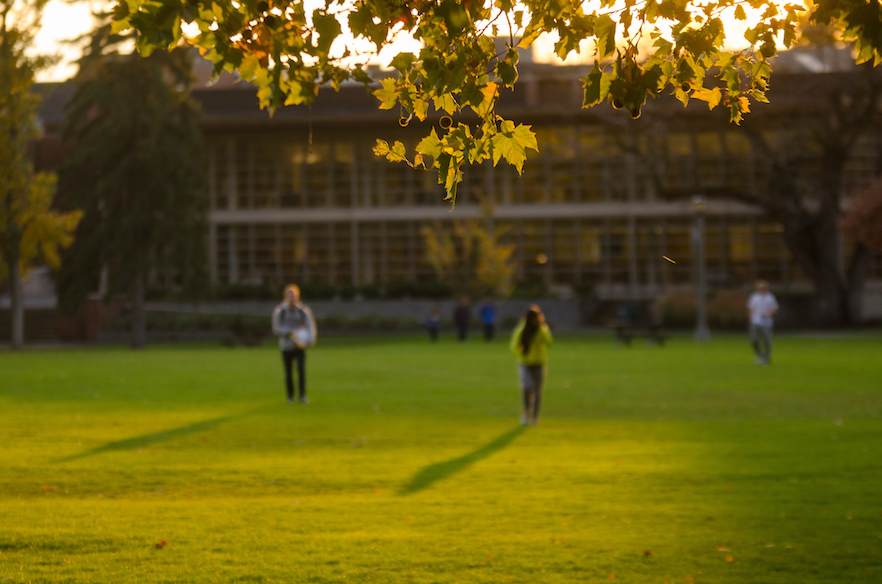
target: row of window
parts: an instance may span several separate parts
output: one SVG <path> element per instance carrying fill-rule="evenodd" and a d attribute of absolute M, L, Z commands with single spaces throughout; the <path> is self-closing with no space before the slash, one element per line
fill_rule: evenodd
<path fill-rule="evenodd" d="M 631 138 L 589 127 L 554 126 L 536 128 L 539 152 L 529 150 L 522 176 L 503 162 L 494 168 L 490 163 L 466 168 L 457 199 L 461 202 L 475 202 L 488 197 L 501 204 L 654 200 L 658 189 L 735 189 L 750 193 L 763 191 L 775 171 L 772 158 L 755 150 L 747 136 L 736 129 L 716 132 L 640 134 Z M 210 183 L 214 209 L 238 209 L 444 205 L 444 192 L 431 171 L 415 170 L 402 163 L 390 163 L 373 155 L 374 134 L 364 132 L 356 135 L 329 137 L 311 143 L 306 135 L 245 135 L 214 136 L 210 141 Z M 849 161 L 843 188 L 852 193 L 873 182 L 877 147 L 874 135 L 862 137 Z M 774 148 L 820 157 L 820 153 L 787 145 L 811 143 L 811 138 L 794 131 L 770 133 L 762 138 Z M 821 166 L 809 161 L 798 166 L 797 186 L 810 194 Z M 412 150 L 418 137 L 406 135 L 396 136 Z"/>
<path fill-rule="evenodd" d="M 218 225 L 213 228 L 213 271 L 219 283 L 241 282 L 275 284 L 291 281 L 306 281 L 317 284 L 358 285 L 434 280 L 435 274 L 426 259 L 426 247 L 421 230 L 427 225 L 450 229 L 450 225 L 409 221 L 387 221 L 383 222 Z M 514 246 L 520 281 L 540 279 L 550 284 L 571 284 L 587 281 L 607 285 L 672 286 L 692 282 L 696 255 L 694 226 L 690 219 L 616 219 L 566 219 L 495 222 L 501 244 Z M 806 278 L 783 243 L 781 226 L 764 220 L 741 217 L 708 218 L 705 235 L 708 276 L 713 286 L 736 286 L 761 278 L 780 284 L 806 282 Z M 882 260 L 875 260 L 869 278 L 882 278 Z"/>

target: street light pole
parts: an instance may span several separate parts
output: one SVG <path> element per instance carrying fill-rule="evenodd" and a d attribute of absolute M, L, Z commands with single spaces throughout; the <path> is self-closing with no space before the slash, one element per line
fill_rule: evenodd
<path fill-rule="evenodd" d="M 698 315 L 695 336 L 696 342 L 706 342 L 710 340 L 710 333 L 707 322 L 707 312 L 706 307 L 707 297 L 705 239 L 705 217 L 707 206 L 707 199 L 701 195 L 696 195 L 691 199 L 692 210 L 695 217 L 694 234 L 694 243 L 697 253 L 697 275 Z"/>

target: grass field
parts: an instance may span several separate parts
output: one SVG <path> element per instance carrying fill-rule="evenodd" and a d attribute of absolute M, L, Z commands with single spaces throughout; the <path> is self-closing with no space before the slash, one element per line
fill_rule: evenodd
<path fill-rule="evenodd" d="M 285 404 L 278 350 L 182 346 L 153 347 L 141 353 L 118 348 L 0 353 L 0 582 L 430 582 L 457 583 L 511 582 L 798 583 L 882 582 L 882 337 L 842 339 L 780 338 L 771 368 L 757 367 L 743 337 L 719 337 L 705 346 L 677 337 L 665 347 L 617 348 L 608 337 L 561 337 L 552 349 L 544 415 L 538 428 L 520 428 L 515 369 L 504 341 L 429 344 L 422 338 L 325 340 L 308 355 L 311 405 Z"/>

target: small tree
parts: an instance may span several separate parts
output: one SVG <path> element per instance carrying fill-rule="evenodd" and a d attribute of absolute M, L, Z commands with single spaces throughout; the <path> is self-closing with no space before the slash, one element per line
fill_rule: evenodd
<path fill-rule="evenodd" d="M 842 230 L 847 233 L 860 243 L 873 250 L 882 253 L 882 181 L 878 181 L 852 200 L 849 208 L 845 215 L 842 225 Z"/>
<path fill-rule="evenodd" d="M 426 244 L 427 261 L 432 265 L 440 279 L 452 289 L 455 295 L 475 298 L 486 296 L 505 298 L 510 295 L 514 287 L 515 262 L 512 257 L 515 247 L 500 243 L 505 230 L 492 224 L 492 209 L 485 207 L 483 220 L 455 220 L 448 230 L 438 224 L 423 227 L 422 234 Z"/>
<path fill-rule="evenodd" d="M 20 348 L 24 341 L 24 312 L 22 294 L 22 280 L 38 260 L 57 268 L 59 261 L 59 249 L 70 245 L 73 231 L 80 217 L 80 212 L 58 213 L 52 209 L 55 190 L 55 176 L 50 173 L 34 173 L 28 144 L 39 137 L 37 118 L 40 99 L 32 90 L 35 72 L 47 63 L 47 58 L 26 56 L 25 51 L 30 45 L 39 26 L 45 0 L 0 0 L 0 248 L 0 280 L 8 278 L 11 303 L 11 343 L 13 348 Z"/>
<path fill-rule="evenodd" d="M 131 345 L 136 348 L 146 345 L 144 302 L 147 279 L 152 274 L 173 274 L 182 286 L 192 285 L 204 276 L 204 242 L 207 202 L 202 141 L 198 126 L 199 109 L 185 89 L 190 83 L 190 61 L 186 49 L 157 53 L 145 60 L 136 55 L 121 55 L 116 49 L 123 37 L 111 34 L 109 25 L 96 29 L 74 80 L 76 89 L 66 108 L 65 138 L 74 146 L 61 171 L 61 189 L 67 201 L 85 210 L 77 240 L 66 256 L 60 283 L 66 308 L 77 307 L 94 288 L 103 268 L 109 274 L 109 292 L 127 292 L 133 305 Z"/>

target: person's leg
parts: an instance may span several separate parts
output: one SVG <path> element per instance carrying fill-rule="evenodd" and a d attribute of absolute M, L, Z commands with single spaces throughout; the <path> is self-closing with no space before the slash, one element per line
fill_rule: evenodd
<path fill-rule="evenodd" d="M 760 345 L 759 331 L 759 327 L 751 322 L 749 330 L 750 338 L 751 345 L 753 349 L 757 363 L 761 363 L 762 359 Z"/>
<path fill-rule="evenodd" d="M 763 344 L 762 356 L 764 364 L 769 365 L 770 361 L 772 349 L 772 327 L 761 327 L 762 344 Z"/>
<path fill-rule="evenodd" d="M 522 393 L 523 413 L 520 421 L 521 425 L 525 425 L 529 422 L 531 409 L 532 409 L 532 380 L 529 374 L 528 369 L 525 365 L 519 363 L 518 370 Z"/>
<path fill-rule="evenodd" d="M 292 363 L 294 355 L 294 351 L 282 351 L 282 358 L 284 367 L 287 398 L 289 402 L 293 402 L 294 392 L 292 374 Z"/>
<path fill-rule="evenodd" d="M 488 342 L 492 340 L 492 326 L 485 323 L 484 328 L 484 335 L 485 341 L 489 341 Z"/>
<path fill-rule="evenodd" d="M 534 426 L 538 423 L 538 418 L 541 406 L 542 396 L 544 386 L 546 367 L 544 366 L 529 367 L 533 390 L 533 400 L 531 414 L 531 421 Z"/>
<path fill-rule="evenodd" d="M 458 324 L 458 329 L 459 341 L 462 342 L 466 341 L 467 337 L 467 325 L 460 324 L 459 326 Z"/>
<path fill-rule="evenodd" d="M 430 338 L 432 342 L 436 342 L 438 337 L 439 330 L 435 327 L 432 327 L 428 330 L 430 330 Z"/>
<path fill-rule="evenodd" d="M 487 340 L 493 341 L 495 337 L 495 324 L 490 324 L 489 326 L 488 324 L 489 330 L 489 339 Z"/>
<path fill-rule="evenodd" d="M 307 403 L 306 390 L 305 359 L 306 351 L 304 350 L 297 350 L 295 354 L 297 359 L 298 379 L 299 402 Z"/>

